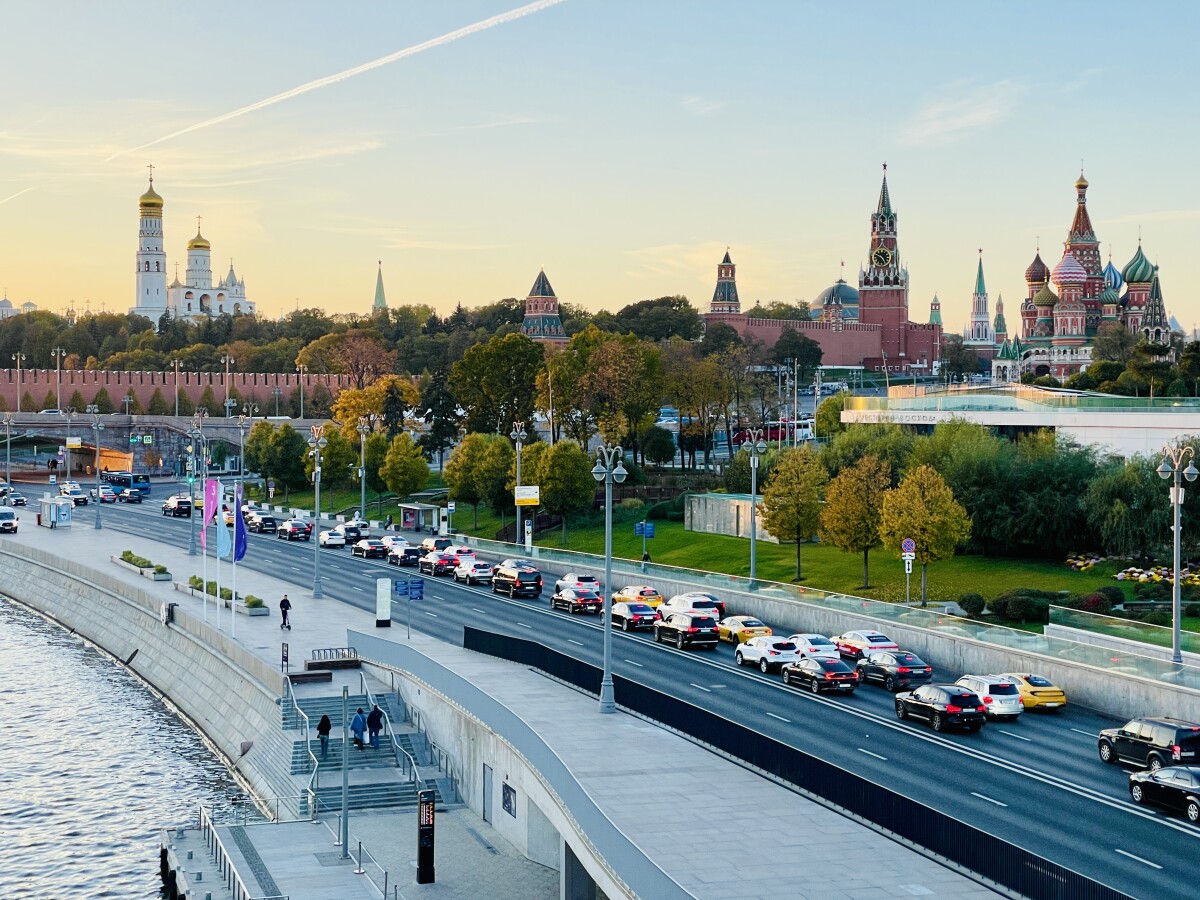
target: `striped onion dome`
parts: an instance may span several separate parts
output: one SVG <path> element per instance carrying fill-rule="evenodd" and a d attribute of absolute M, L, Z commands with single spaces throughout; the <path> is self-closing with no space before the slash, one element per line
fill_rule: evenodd
<path fill-rule="evenodd" d="M 1120 296 L 1117 288 L 1109 284 L 1101 293 L 1098 299 L 1103 304 L 1119 304 L 1120 300 Z"/>
<path fill-rule="evenodd" d="M 1060 286 L 1066 284 L 1083 284 L 1087 279 L 1087 272 L 1071 253 L 1067 251 L 1060 262 L 1056 265 L 1052 273 L 1052 281 Z"/>
<path fill-rule="evenodd" d="M 1025 275 L 1026 282 L 1030 284 L 1044 284 L 1048 278 L 1049 272 L 1045 264 L 1042 260 L 1039 253 L 1035 255 L 1034 260 L 1026 270 Z"/>
<path fill-rule="evenodd" d="M 1151 282 L 1154 274 L 1154 267 L 1144 255 L 1142 248 L 1139 244 L 1136 254 L 1126 266 L 1121 274 L 1127 284 L 1147 284 Z"/>
<path fill-rule="evenodd" d="M 1110 259 L 1103 272 L 1105 286 L 1114 290 L 1114 292 L 1119 292 L 1125 283 L 1120 272 L 1112 263 Z"/>

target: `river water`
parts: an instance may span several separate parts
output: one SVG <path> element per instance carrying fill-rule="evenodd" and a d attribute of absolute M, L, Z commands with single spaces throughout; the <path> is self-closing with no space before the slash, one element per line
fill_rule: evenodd
<path fill-rule="evenodd" d="M 70 897 L 107 898 L 159 898 L 159 828 L 179 822 L 195 823 L 200 802 L 221 804 L 244 794 L 197 734 L 140 683 L 104 655 L 61 628 L 0 597 L 0 897 L 4 900 L 52 900 Z"/>

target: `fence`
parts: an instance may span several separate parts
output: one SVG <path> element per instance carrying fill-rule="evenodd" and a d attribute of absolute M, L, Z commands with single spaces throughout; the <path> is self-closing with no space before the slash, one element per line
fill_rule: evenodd
<path fill-rule="evenodd" d="M 614 689 L 617 704 L 679 731 L 792 784 L 933 853 L 1032 900 L 1132 900 L 1127 895 L 857 775 L 723 717 L 615 674 Z M 592 693 L 598 693 L 602 670 L 535 642 L 468 627 L 464 628 L 464 648 L 534 667 Z"/>

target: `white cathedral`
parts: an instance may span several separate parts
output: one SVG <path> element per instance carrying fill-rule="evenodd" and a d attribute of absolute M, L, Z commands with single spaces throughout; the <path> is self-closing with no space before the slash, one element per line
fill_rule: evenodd
<path fill-rule="evenodd" d="M 151 172 L 149 189 L 139 199 L 139 243 L 136 258 L 135 304 L 129 312 L 147 317 L 157 326 L 159 319 L 168 311 L 172 317 L 193 321 L 224 315 L 254 315 L 254 303 L 246 300 L 244 280 L 238 278 L 231 263 L 227 276 L 214 285 L 211 264 L 211 244 L 202 235 L 198 224 L 197 235 L 187 243 L 187 265 L 184 282 L 180 282 L 177 269 L 173 282 L 168 286 L 166 279 L 167 267 L 162 228 L 163 198 L 154 190 Z"/>

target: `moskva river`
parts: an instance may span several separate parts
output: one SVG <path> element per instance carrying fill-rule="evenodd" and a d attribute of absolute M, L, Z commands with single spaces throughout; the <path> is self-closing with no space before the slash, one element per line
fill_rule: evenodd
<path fill-rule="evenodd" d="M 179 822 L 195 823 L 199 803 L 225 803 L 244 794 L 194 731 L 178 719 L 153 694 L 109 658 L 59 627 L 0 597 L 0 898 L 11 900 L 58 900 L 62 898 L 157 898 L 160 893 L 158 828 Z"/>

